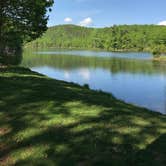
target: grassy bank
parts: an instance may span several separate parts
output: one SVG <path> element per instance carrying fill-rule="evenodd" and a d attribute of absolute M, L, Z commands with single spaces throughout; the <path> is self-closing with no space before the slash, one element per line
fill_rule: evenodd
<path fill-rule="evenodd" d="M 90 90 L 75 84 L 65 82 L 51 79 L 47 77 L 33 72 L 28 69 L 20 68 L 6 68 L 0 68 L 0 165 L 50 165 L 63 165 L 76 165 L 80 166 L 97 165 L 121 165 L 125 166 L 134 165 L 148 166 L 146 165 L 159 166 L 164 166 L 166 162 L 165 156 L 166 148 L 166 116 L 141 108 L 125 103 L 116 99 L 110 95 L 105 93 Z"/>

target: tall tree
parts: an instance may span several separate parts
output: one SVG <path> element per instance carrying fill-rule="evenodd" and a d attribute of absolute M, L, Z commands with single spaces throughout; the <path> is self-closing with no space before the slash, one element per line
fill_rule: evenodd
<path fill-rule="evenodd" d="M 0 56 L 7 54 L 9 53 L 7 52 L 12 52 L 21 47 L 22 43 L 28 41 L 30 41 L 40 36 L 47 28 L 47 24 L 48 18 L 47 11 L 52 9 L 50 9 L 50 8 L 53 3 L 53 0 L 0 0 Z"/>

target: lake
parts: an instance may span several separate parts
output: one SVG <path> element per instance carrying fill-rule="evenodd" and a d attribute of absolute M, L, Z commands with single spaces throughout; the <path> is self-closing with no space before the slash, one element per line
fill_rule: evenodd
<path fill-rule="evenodd" d="M 152 59 L 152 55 L 148 53 L 122 53 L 104 52 L 98 51 L 64 50 L 60 50 L 49 49 L 36 51 L 25 50 L 23 56 L 23 60 L 21 65 L 30 68 L 34 71 L 44 74 L 52 78 L 77 83 L 81 85 L 88 84 L 91 89 L 100 90 L 111 93 L 117 98 L 129 103 L 148 108 L 161 113 L 166 114 L 166 63 L 162 62 L 154 62 Z"/>

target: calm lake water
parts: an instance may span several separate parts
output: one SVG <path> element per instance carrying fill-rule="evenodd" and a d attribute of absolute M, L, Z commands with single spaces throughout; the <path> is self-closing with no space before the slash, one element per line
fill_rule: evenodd
<path fill-rule="evenodd" d="M 152 55 L 148 53 L 114 53 L 110 52 L 88 51 L 72 51 L 66 50 L 56 51 L 52 49 L 51 50 L 37 51 L 32 52 L 27 50 L 24 52 L 22 64 L 23 66 L 31 68 L 32 70 L 60 80 L 64 80 L 69 82 L 73 82 L 77 83 L 81 85 L 88 84 L 90 88 L 112 93 L 117 98 L 129 103 L 148 108 L 152 110 L 166 114 L 166 63 L 156 62 L 152 61 Z"/>

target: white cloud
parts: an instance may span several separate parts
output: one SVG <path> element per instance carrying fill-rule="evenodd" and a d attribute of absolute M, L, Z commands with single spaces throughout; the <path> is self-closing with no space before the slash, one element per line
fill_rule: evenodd
<path fill-rule="evenodd" d="M 92 24 L 93 22 L 92 18 L 88 17 L 88 18 L 83 19 L 85 20 L 80 21 L 79 25 L 82 26 L 88 26 Z"/>
<path fill-rule="evenodd" d="M 67 16 L 64 20 L 64 22 L 69 23 L 73 21 L 72 18 L 68 17 Z"/>
<path fill-rule="evenodd" d="M 162 21 L 158 23 L 158 25 L 162 25 L 166 26 L 166 20 L 164 21 Z"/>

